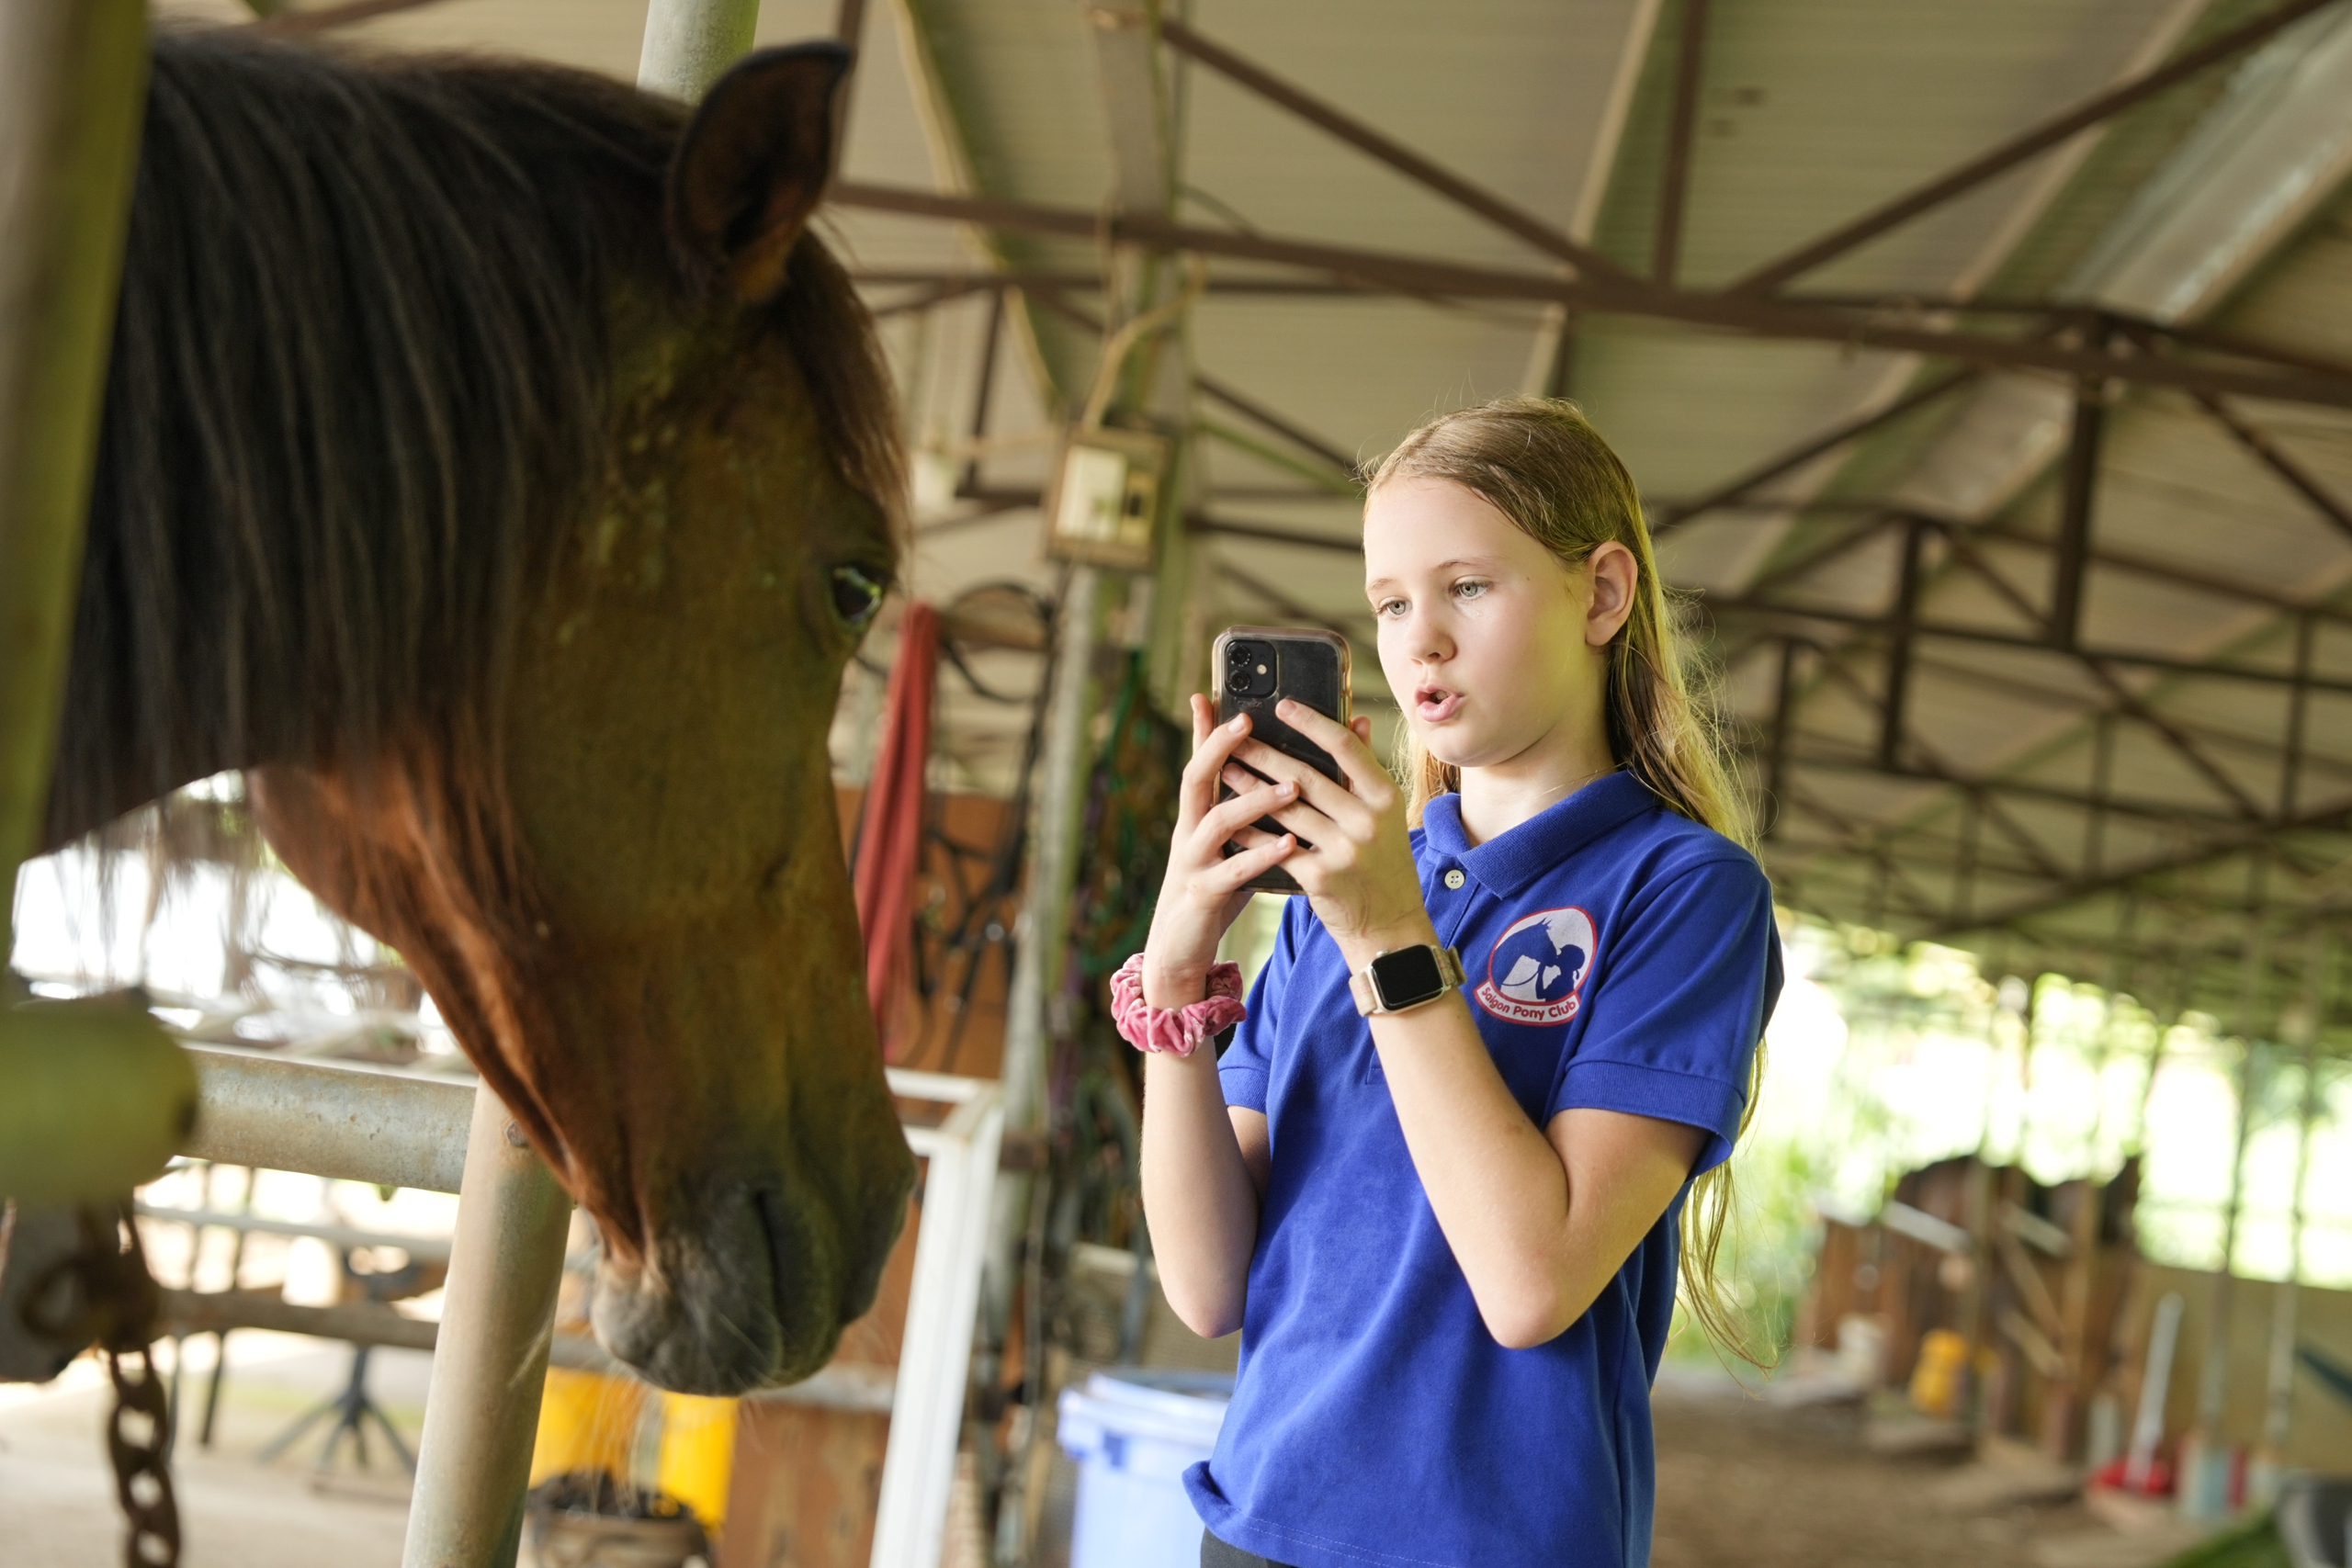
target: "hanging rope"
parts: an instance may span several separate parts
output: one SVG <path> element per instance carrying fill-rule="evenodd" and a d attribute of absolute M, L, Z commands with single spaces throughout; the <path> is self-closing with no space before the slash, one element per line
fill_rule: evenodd
<path fill-rule="evenodd" d="M 926 778 L 940 644 L 940 622 L 936 611 L 925 602 L 912 601 L 900 621 L 899 651 L 888 678 L 877 751 L 862 813 L 853 884 L 865 945 L 868 998 L 886 1059 L 897 1061 L 903 1053 L 912 943 L 914 886 L 922 855 L 926 799 Z"/>

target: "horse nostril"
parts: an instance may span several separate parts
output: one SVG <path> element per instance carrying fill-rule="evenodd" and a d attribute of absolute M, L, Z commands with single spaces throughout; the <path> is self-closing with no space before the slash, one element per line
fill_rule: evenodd
<path fill-rule="evenodd" d="M 758 1188 L 752 1191 L 752 1201 L 768 1263 L 768 1280 L 772 1302 L 780 1320 L 789 1299 L 782 1253 L 781 1224 L 773 1205 L 776 1197 L 769 1189 Z"/>

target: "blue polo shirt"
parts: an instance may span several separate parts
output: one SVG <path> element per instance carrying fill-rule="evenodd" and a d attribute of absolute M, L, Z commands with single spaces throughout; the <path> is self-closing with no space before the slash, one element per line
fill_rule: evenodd
<path fill-rule="evenodd" d="M 1229 1544 L 1299 1568 L 1485 1568 L 1525 1564 L 1637 1568 L 1648 1561 L 1655 1477 L 1649 1394 L 1672 1314 L 1679 1196 L 1588 1312 L 1556 1339 L 1526 1350 L 1503 1349 L 1488 1333 L 1422 1190 L 1337 947 L 1302 897 L 1294 898 L 1220 1071 L 1227 1101 L 1268 1115 L 1272 1159 L 1249 1280 L 1238 1389 L 1213 1458 L 1186 1472 L 1187 1492 L 1209 1530 Z M 1413 843 L 1425 901 L 1442 940 L 1461 952 L 1473 1015 L 1510 1089 L 1536 1125 L 1574 1106 L 1633 1112 L 1697 1126 L 1707 1134 L 1698 1172 L 1727 1156 L 1743 1111 L 1749 1064 L 1782 981 L 1770 889 L 1754 858 L 1730 840 L 1668 810 L 1630 773 L 1607 776 L 1484 845 L 1467 843 L 1453 794 L 1430 801 Z"/>

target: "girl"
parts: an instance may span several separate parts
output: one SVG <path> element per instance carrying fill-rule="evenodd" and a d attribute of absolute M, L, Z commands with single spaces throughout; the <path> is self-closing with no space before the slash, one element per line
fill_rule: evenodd
<path fill-rule="evenodd" d="M 1339 759 L 1343 786 L 1262 744 L 1194 696 L 1195 750 L 1148 945 L 1114 982 L 1123 1033 L 1148 1047 L 1144 1201 L 1168 1299 L 1197 1334 L 1244 1333 L 1239 1383 L 1214 1457 L 1185 1478 L 1204 1522 L 1203 1563 L 1481 1568 L 1541 1563 L 1637 1568 L 1648 1559 L 1654 1466 L 1647 1396 L 1669 1325 L 1679 1269 L 1702 1322 L 1725 1326 L 1711 1272 L 1727 1197 L 1720 1167 L 1744 1122 L 1760 1034 L 1781 982 L 1771 897 L 1708 726 L 1687 692 L 1633 480 L 1571 404 L 1515 399 L 1446 415 L 1416 431 L 1379 466 L 1364 503 L 1366 582 L 1384 672 L 1406 710 L 1409 788 L 1400 790 L 1368 749 L 1369 720 L 1346 728 L 1293 703 L 1280 716 Z M 1301 885 L 1225 1057 L 1189 1048 L 1239 1013 L 1238 972 L 1213 958 L 1252 876 L 1279 864 Z"/>

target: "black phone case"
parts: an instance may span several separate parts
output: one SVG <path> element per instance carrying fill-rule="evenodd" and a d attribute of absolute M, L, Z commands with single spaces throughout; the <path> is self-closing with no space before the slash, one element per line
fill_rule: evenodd
<path fill-rule="evenodd" d="M 1222 723 L 1246 712 L 1252 716 L 1252 737 L 1344 784 L 1343 771 L 1329 752 L 1275 716 L 1275 705 L 1285 697 L 1299 702 L 1345 725 L 1351 718 L 1351 659 L 1348 642 L 1337 634 L 1318 628 L 1234 626 L 1219 636 L 1213 649 L 1211 667 L 1219 682 L 1218 716 Z M 1235 637 L 1269 641 L 1276 646 L 1278 669 L 1275 691 L 1260 697 L 1235 696 L 1226 684 L 1226 647 Z M 1279 866 L 1247 884 L 1251 889 L 1289 895 L 1302 891 L 1294 878 Z M 1265 831 L 1279 833 L 1287 829 L 1268 818 L 1255 824 Z M 1233 791 L 1221 785 L 1220 798 L 1229 798 Z"/>

